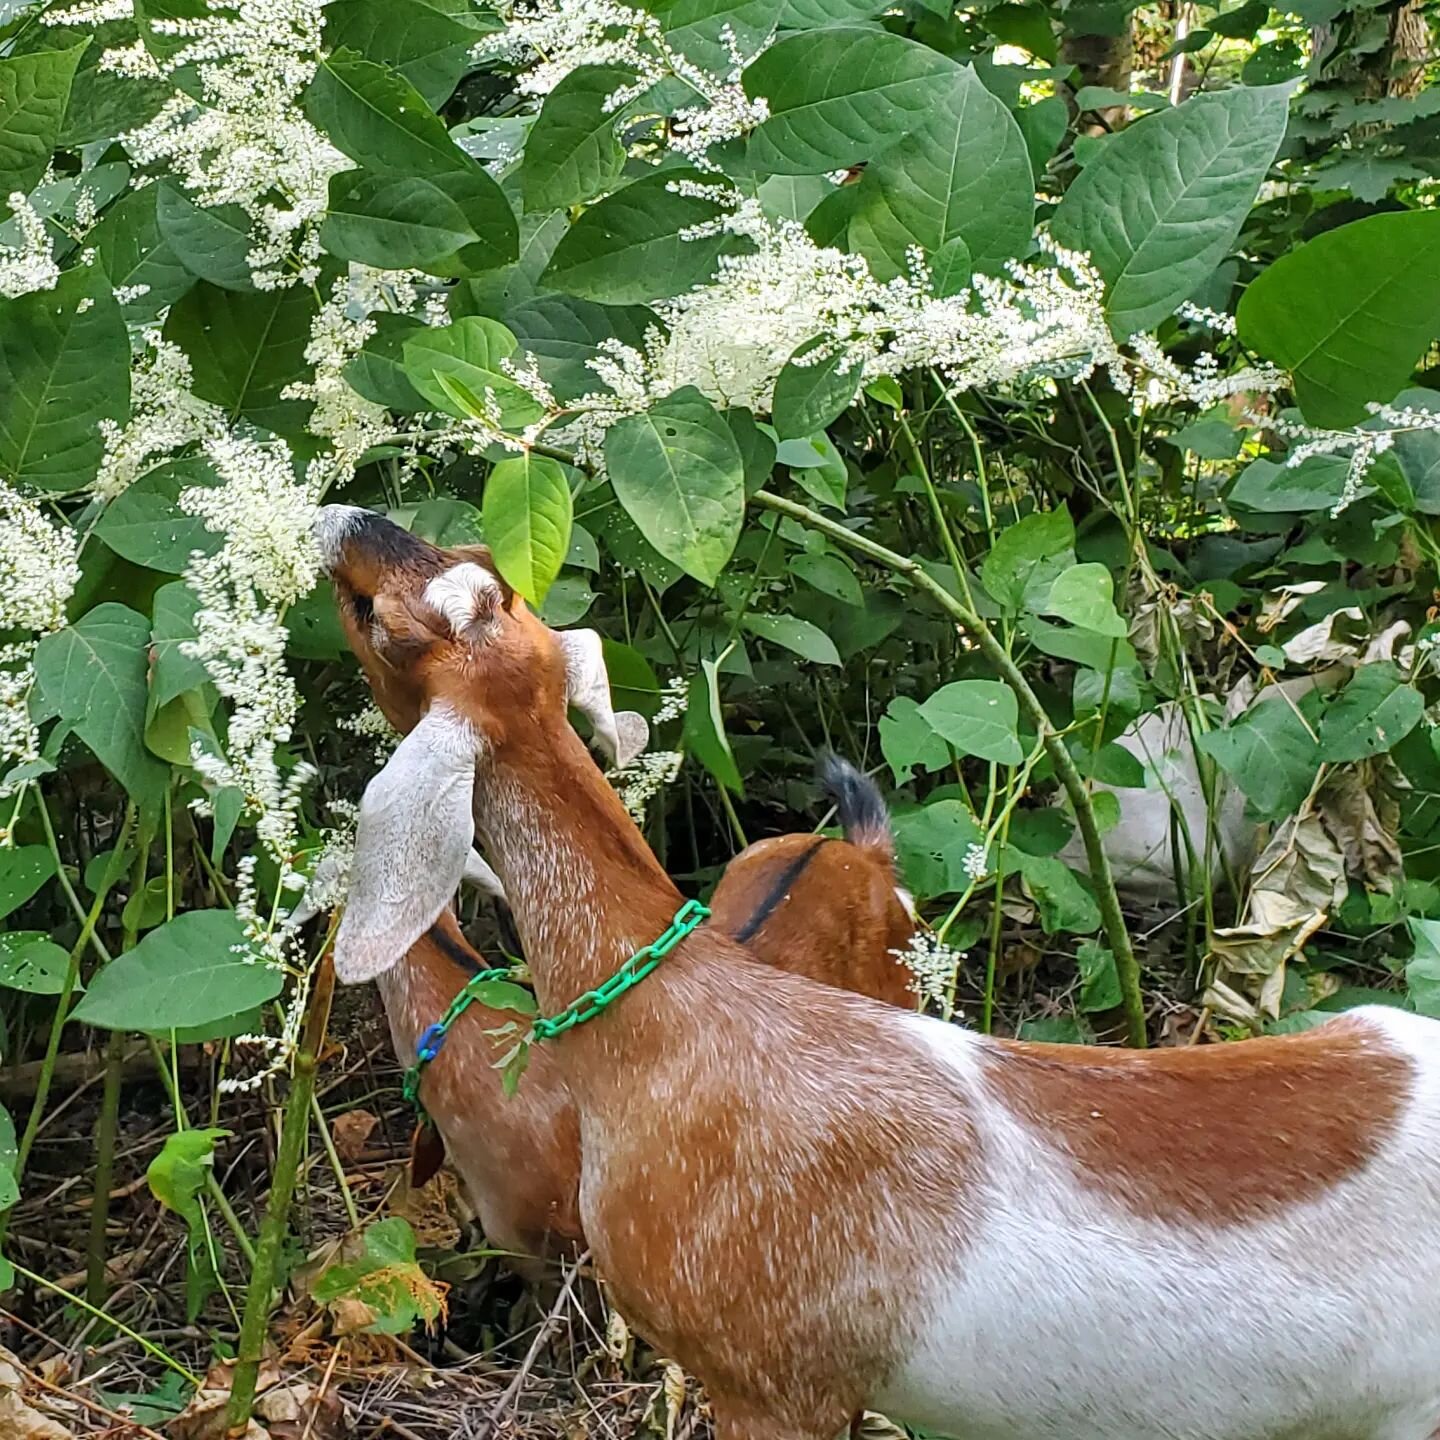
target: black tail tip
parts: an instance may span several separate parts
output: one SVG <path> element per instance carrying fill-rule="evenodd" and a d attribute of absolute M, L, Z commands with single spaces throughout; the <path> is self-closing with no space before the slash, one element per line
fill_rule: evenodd
<path fill-rule="evenodd" d="M 888 807 L 879 788 L 872 779 L 847 760 L 827 750 L 817 758 L 817 778 L 822 791 L 835 806 L 837 817 L 848 841 L 863 848 L 878 848 L 888 855 L 893 848 Z"/>

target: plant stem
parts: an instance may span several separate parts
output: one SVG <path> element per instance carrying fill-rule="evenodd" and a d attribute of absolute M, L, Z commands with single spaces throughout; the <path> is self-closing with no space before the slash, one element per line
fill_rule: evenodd
<path fill-rule="evenodd" d="M 94 1305 L 101 1305 L 106 1295 L 106 1258 L 110 1192 L 113 1176 L 125 1035 L 123 1031 L 112 1031 L 107 1043 L 103 1092 L 96 1132 L 96 1165 L 92 1185 L 92 1208 L 87 1253 L 86 1298 Z M 137 855 L 131 875 L 131 900 L 137 900 L 143 893 L 146 881 L 149 836 L 142 821 L 137 839 Z M 124 924 L 122 934 L 122 953 L 134 946 L 139 930 L 134 921 Z M 134 911 L 138 921 L 141 906 L 137 904 Z"/>
<path fill-rule="evenodd" d="M 1089 794 L 1073 758 L 1052 725 L 1042 703 L 1004 647 L 982 618 L 937 582 L 915 561 L 843 526 L 802 504 L 762 490 L 749 498 L 751 504 L 789 516 L 891 570 L 908 578 L 971 634 L 980 649 L 1014 691 L 1033 722 L 1074 811 L 1081 834 L 1108 941 L 1116 961 L 1127 1022 L 1127 1038 L 1131 1045 L 1142 1049 L 1147 1042 L 1144 1003 L 1139 970 Z"/>
<path fill-rule="evenodd" d="M 333 965 L 328 947 L 319 963 L 319 970 L 304 1033 L 294 1063 L 290 1092 L 285 1110 L 269 1199 L 259 1234 L 246 1299 L 227 1414 L 228 1427 L 243 1434 L 250 1418 L 275 1287 L 278 1264 L 288 1226 L 288 1218 L 303 1145 L 310 1121 L 310 1105 L 334 987 Z"/>

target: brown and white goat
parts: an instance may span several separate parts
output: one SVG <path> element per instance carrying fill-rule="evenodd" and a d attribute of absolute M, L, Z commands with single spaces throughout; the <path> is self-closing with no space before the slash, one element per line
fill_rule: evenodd
<path fill-rule="evenodd" d="M 771 965 L 914 1009 L 907 973 L 892 953 L 907 944 L 915 925 L 894 884 L 892 843 L 883 800 L 870 780 L 833 756 L 822 768 L 822 787 L 835 802 L 846 839 L 797 834 L 757 841 L 729 863 L 711 899 L 712 923 L 745 942 L 753 956 Z M 496 1068 L 497 1032 L 520 1017 L 476 1003 L 459 1018 L 423 1076 L 420 1096 L 490 1243 L 512 1253 L 514 1267 L 533 1279 L 540 1273 L 531 1259 L 576 1253 L 585 1247 L 579 1212 L 580 1149 L 577 1117 L 555 1055 L 537 1046 L 518 1091 L 507 1098 Z M 448 906 L 396 965 L 377 976 L 397 1057 L 412 1063 L 420 1037 L 476 972 L 488 964 L 465 938 Z M 465 879 L 503 902 L 503 888 L 488 866 L 472 853 Z M 371 660 L 366 636 L 352 635 L 358 653 Z M 430 1137 L 428 1162 L 438 1163 Z"/>
<path fill-rule="evenodd" d="M 604 1015 L 548 1043 L 577 1104 L 582 1156 L 580 1215 L 621 1313 L 707 1386 L 720 1439 L 831 1440 L 862 1406 L 962 1440 L 1428 1440 L 1440 1430 L 1440 1024 L 1395 1009 L 1366 1007 L 1299 1036 L 1144 1054 L 996 1041 L 760 965 L 713 926 L 704 926 Z M 477 828 L 507 890 L 543 1009 L 552 1013 L 596 984 L 668 925 L 681 899 L 566 720 L 564 663 L 556 639 L 482 563 L 395 536 L 385 522 L 349 508 L 324 512 L 319 535 L 340 590 L 410 617 L 406 633 L 373 632 L 378 654 L 411 676 L 425 715 L 363 798 L 350 900 L 334 954 L 341 979 L 366 979 L 391 964 L 448 904 Z"/>

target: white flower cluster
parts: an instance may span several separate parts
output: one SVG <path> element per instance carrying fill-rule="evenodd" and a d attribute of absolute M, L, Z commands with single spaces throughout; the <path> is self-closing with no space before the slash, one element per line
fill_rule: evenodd
<path fill-rule="evenodd" d="M 92 489 L 104 500 L 111 500 L 128 488 L 139 476 L 187 445 L 225 434 L 225 417 L 220 408 L 195 396 L 191 391 L 192 377 L 191 364 L 183 349 L 163 339 L 158 328 L 144 330 L 141 349 L 131 366 L 131 416 L 123 426 L 106 418 L 99 423 L 106 448 Z"/>
<path fill-rule="evenodd" d="M 16 192 L 9 194 L 7 202 L 20 234 L 21 243 L 17 246 L 0 243 L 0 297 L 13 298 L 25 294 L 52 289 L 59 279 L 60 271 L 53 254 L 53 247 L 43 219 L 23 193 Z"/>
<path fill-rule="evenodd" d="M 683 716 L 688 708 L 688 683 L 683 675 L 676 675 L 666 682 L 660 692 L 663 698 L 651 722 L 655 728 Z"/>
<path fill-rule="evenodd" d="M 39 736 L 29 712 L 29 696 L 34 680 L 32 664 L 36 636 L 55 632 L 66 624 L 65 608 L 80 578 L 76 535 L 70 527 L 54 523 L 43 513 L 37 501 L 0 482 L 0 630 L 25 635 L 0 646 L 0 763 L 6 770 L 38 758 Z M 0 782 L 0 799 L 14 793 L 14 784 Z"/>
<path fill-rule="evenodd" d="M 948 1004 L 963 957 L 962 953 L 953 949 L 931 931 L 917 931 L 904 949 L 896 949 L 889 952 L 912 972 L 911 989 L 918 995 L 943 1007 Z"/>
<path fill-rule="evenodd" d="M 609 772 L 607 777 L 618 791 L 626 810 L 637 824 L 643 824 L 651 799 L 675 781 L 685 756 L 679 751 L 656 751 L 640 754 L 619 770 Z"/>
<path fill-rule="evenodd" d="M 544 97 L 572 72 L 584 66 L 618 66 L 634 71 L 634 78 L 607 97 L 605 110 L 617 114 L 670 76 L 680 79 L 696 94 L 698 103 L 677 109 L 667 130 L 667 144 L 703 168 L 713 168 L 708 156 L 710 147 L 745 135 L 770 115 L 766 100 L 747 96 L 740 81 L 743 69 L 769 44 L 768 39 L 749 56 L 742 55 L 732 29 L 724 26 L 720 37 L 730 63 L 725 75 L 715 76 L 669 44 L 659 19 L 645 11 L 610 0 L 517 0 L 501 10 L 504 28 L 480 41 L 473 54 L 479 62 L 501 60 L 516 68 L 519 93 Z"/>
<path fill-rule="evenodd" d="M 770 412 L 775 382 L 786 363 L 814 364 L 840 355 L 859 368 L 864 382 L 926 368 L 937 372 L 953 390 L 1022 388 L 1059 377 L 1082 379 L 1103 368 L 1137 407 L 1167 401 L 1208 408 L 1234 393 L 1273 390 L 1283 377 L 1269 368 L 1247 368 L 1227 375 L 1209 354 L 1187 371 L 1164 353 L 1151 337 L 1137 336 L 1123 349 L 1110 334 L 1103 281 L 1087 257 L 1040 238 L 1040 260 L 1008 263 L 1002 276 L 975 275 L 970 288 L 940 297 L 919 251 L 910 254 L 908 275 L 877 282 L 863 258 L 817 245 L 798 222 L 766 216 L 757 201 L 741 198 L 721 183 L 677 181 L 677 191 L 719 200 L 730 207 L 714 220 L 691 228 L 688 239 L 728 232 L 752 243 L 751 253 L 720 257 L 714 280 L 654 306 L 666 328 L 652 327 L 640 348 L 609 340 L 588 364 L 607 387 L 574 400 L 563 411 L 519 370 L 511 373 L 546 408 L 546 415 L 517 438 L 521 447 L 548 433 L 591 467 L 603 464 L 603 435 L 617 420 L 642 411 L 681 386 L 694 385 L 720 406 L 745 406 L 762 415 Z M 501 435 L 497 412 L 480 427 L 485 442 L 518 443 Z"/>
<path fill-rule="evenodd" d="M 311 337 L 303 356 L 314 372 L 312 381 L 291 383 L 283 392 L 284 397 L 313 400 L 314 408 L 306 428 L 331 442 L 330 450 L 312 460 L 307 479 L 316 496 L 349 480 L 366 452 L 386 437 L 392 428 L 387 409 L 364 399 L 346 381 L 343 370 L 376 331 L 372 313 L 383 306 L 386 294 L 400 294 L 412 306 L 416 295 L 412 272 L 385 272 L 353 264 L 346 275 L 339 277 L 311 324 Z"/>
<path fill-rule="evenodd" d="M 120 138 L 138 165 L 165 164 L 202 206 L 237 204 L 252 218 L 252 250 L 248 258 L 254 282 L 261 289 L 313 283 L 320 266 L 319 226 L 326 212 L 329 179 L 349 163 L 303 115 L 298 100 L 315 74 L 323 24 L 323 0 L 209 0 L 209 15 L 151 21 L 154 32 L 183 41 L 165 57 L 156 57 L 141 43 L 105 52 L 101 68 L 133 77 L 170 79 L 192 67 L 200 88 L 200 103 L 179 89 L 152 120 Z M 120 15 L 119 0 L 103 0 L 104 7 Z"/>
<path fill-rule="evenodd" d="M 1341 496 L 1330 512 L 1332 518 L 1337 517 L 1360 497 L 1370 470 L 1378 459 L 1393 447 L 1397 436 L 1411 432 L 1440 433 L 1440 407 L 1434 410 L 1372 403 L 1367 407 L 1372 417 L 1370 421 L 1347 430 L 1322 430 L 1278 417 L 1266 421 L 1277 433 L 1294 442 L 1286 459 L 1286 466 L 1292 468 L 1317 455 L 1344 454 L 1350 459 Z"/>
<path fill-rule="evenodd" d="M 371 742 L 372 755 L 376 764 L 382 766 L 387 762 L 401 739 L 372 698 L 356 714 L 339 717 L 335 722 L 336 728 Z"/>
<path fill-rule="evenodd" d="M 988 851 L 984 845 L 971 843 L 967 848 L 962 863 L 962 868 L 972 883 L 978 883 L 984 880 L 989 873 Z"/>

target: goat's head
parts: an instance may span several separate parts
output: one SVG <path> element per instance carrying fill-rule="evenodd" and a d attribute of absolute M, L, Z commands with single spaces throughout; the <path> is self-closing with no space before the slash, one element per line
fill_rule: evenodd
<path fill-rule="evenodd" d="M 376 514 L 352 506 L 326 506 L 316 523 L 316 539 L 335 590 L 344 629 L 382 710 L 406 738 L 368 788 L 362 804 L 349 906 L 335 946 L 337 975 L 348 983 L 368 979 L 397 962 L 454 896 L 474 840 L 471 801 L 477 759 L 564 723 L 568 704 L 585 714 L 611 762 L 624 765 L 648 739 L 641 717 L 613 713 L 600 639 L 594 631 L 552 632 L 498 575 L 488 550 L 481 546 L 441 549 Z"/>

